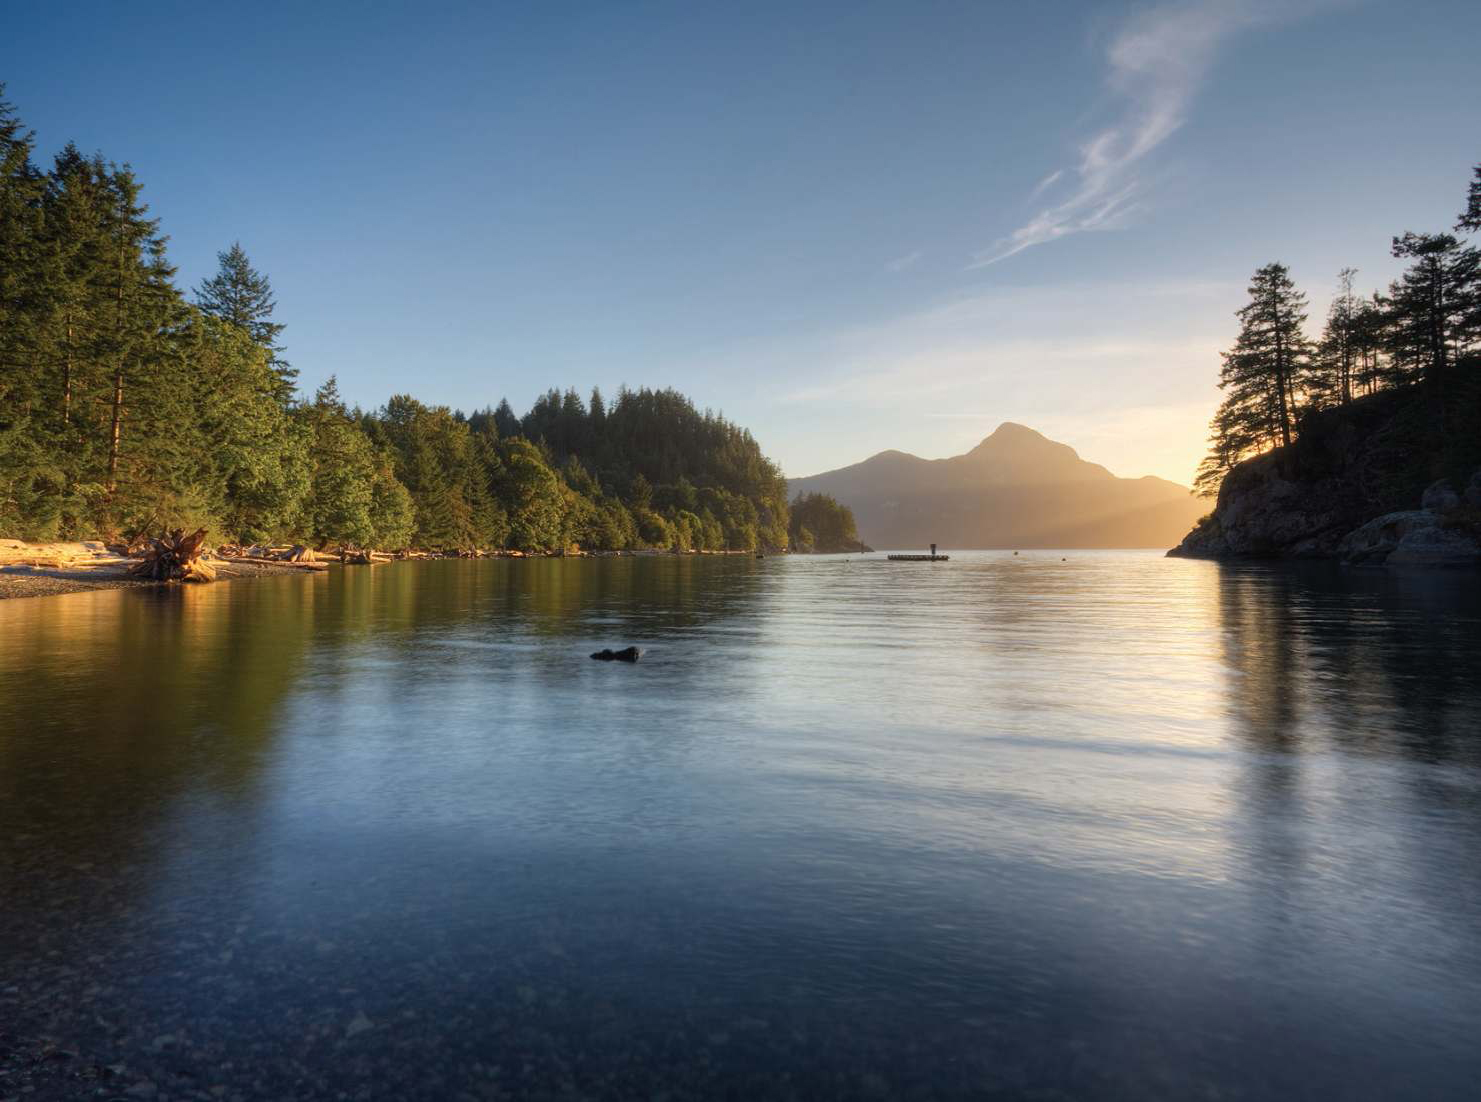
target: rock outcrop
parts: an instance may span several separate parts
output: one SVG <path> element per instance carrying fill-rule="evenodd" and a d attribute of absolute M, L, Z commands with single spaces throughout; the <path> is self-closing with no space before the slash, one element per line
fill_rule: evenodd
<path fill-rule="evenodd" d="M 1223 480 L 1214 511 L 1202 519 L 1169 555 L 1208 558 L 1323 558 L 1364 565 L 1481 566 L 1481 444 L 1461 429 L 1476 412 L 1468 407 L 1451 411 L 1449 432 L 1437 431 L 1424 397 L 1411 390 L 1387 392 L 1306 418 L 1296 443 L 1236 465 Z M 1447 470 L 1455 479 L 1434 478 Z"/>
<path fill-rule="evenodd" d="M 642 649 L 636 646 L 630 646 L 620 650 L 614 650 L 607 648 L 593 653 L 589 656 L 594 660 L 607 661 L 637 662 L 643 654 Z"/>
<path fill-rule="evenodd" d="M 1461 499 L 1447 479 L 1440 479 L 1425 490 L 1421 500 L 1421 509 L 1442 515 L 1452 513 L 1460 507 Z M 1481 471 L 1477 471 L 1477 478 L 1481 478 Z"/>
<path fill-rule="evenodd" d="M 1481 565 L 1481 541 L 1475 532 L 1451 525 L 1442 514 L 1428 510 L 1393 512 L 1373 519 L 1344 537 L 1336 551 L 1343 562 L 1358 565 L 1470 567 Z"/>
<path fill-rule="evenodd" d="M 1481 509 L 1481 470 L 1478 470 L 1471 480 L 1465 492 L 1464 497 L 1466 504 L 1477 509 Z"/>

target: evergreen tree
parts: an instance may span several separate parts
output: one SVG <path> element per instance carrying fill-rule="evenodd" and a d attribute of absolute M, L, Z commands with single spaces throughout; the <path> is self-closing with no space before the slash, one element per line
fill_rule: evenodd
<path fill-rule="evenodd" d="M 35 348 L 45 289 L 38 284 L 38 253 L 42 237 L 42 202 L 45 181 L 31 161 L 35 135 L 25 129 L 11 105 L 3 100 L 4 84 L 0 84 L 0 371 L 0 402 L 4 402 L 12 415 L 29 414 L 38 395 L 34 392 Z"/>
<path fill-rule="evenodd" d="M 300 417 L 312 435 L 310 486 L 296 527 L 323 547 L 331 542 L 360 546 L 369 545 L 376 535 L 375 508 L 376 458 L 370 441 L 349 413 L 339 394 L 336 380 L 332 375 L 317 391 L 313 402 L 301 408 Z"/>
<path fill-rule="evenodd" d="M 1291 281 L 1286 266 L 1274 262 L 1257 270 L 1249 288 L 1250 302 L 1236 312 L 1242 325 L 1233 349 L 1224 353 L 1219 386 L 1225 395 L 1212 425 L 1211 450 L 1196 481 L 1205 488 L 1251 451 L 1261 447 L 1290 444 L 1296 412 L 1296 382 L 1308 373 L 1309 345 L 1303 333 L 1306 300 Z"/>
<path fill-rule="evenodd" d="M 1358 300 L 1353 320 L 1353 340 L 1357 358 L 1356 385 L 1365 395 L 1375 392 L 1379 387 L 1383 373 L 1382 355 L 1386 342 L 1385 328 L 1386 318 L 1375 297 Z"/>
<path fill-rule="evenodd" d="M 46 388 L 58 399 L 55 404 L 57 427 L 72 448 L 72 458 L 80 466 L 86 463 L 92 426 L 87 406 L 99 392 L 100 384 L 96 348 L 105 307 L 100 298 L 105 281 L 105 184 L 100 163 L 85 159 L 70 143 L 57 157 L 48 179 L 45 212 L 46 257 L 49 264 L 50 304 L 47 346 L 54 375 Z"/>
<path fill-rule="evenodd" d="M 203 523 L 223 538 L 245 541 L 311 536 L 319 541 L 391 546 L 556 548 L 573 542 L 596 548 L 784 546 L 788 537 L 785 482 L 748 433 L 671 390 L 622 390 L 611 404 L 594 388 L 588 404 L 574 389 L 550 389 L 521 421 L 507 402 L 469 417 L 399 395 L 371 415 L 346 409 L 333 378 L 307 403 L 292 400 L 293 373 L 281 359 L 272 287 L 237 243 L 218 256 L 220 271 L 197 288 L 194 308 L 183 301 L 165 254 L 165 243 L 130 170 L 67 145 L 44 175 L 32 164 L 33 140 L 8 105 L 0 105 L 0 534 L 97 536 Z"/>
<path fill-rule="evenodd" d="M 209 508 L 223 535 L 238 542 L 251 543 L 288 535 L 310 489 L 310 460 L 316 443 L 309 428 L 282 408 L 276 397 L 276 379 L 264 351 L 245 330 L 195 310 L 183 338 L 189 341 L 187 360 L 194 377 L 190 388 L 196 399 L 195 422 L 200 431 L 194 480 L 209 488 Z"/>
<path fill-rule="evenodd" d="M 1473 178 L 1469 186 L 1466 206 L 1459 217 L 1455 227 L 1456 232 L 1474 233 L 1481 229 L 1481 163 L 1473 168 Z"/>
<path fill-rule="evenodd" d="M 42 204 L 44 182 L 31 160 L 34 138 L 4 98 L 4 85 L 0 83 L 0 531 L 7 529 L 28 535 L 52 536 L 58 520 L 54 484 L 57 479 L 52 450 L 43 445 L 43 386 L 39 344 L 49 289 L 41 278 Z"/>
<path fill-rule="evenodd" d="M 1310 363 L 1305 382 L 1305 388 L 1310 399 L 1320 405 L 1348 403 L 1352 398 L 1359 357 L 1359 320 L 1361 301 L 1353 289 L 1356 269 L 1344 268 L 1338 274 L 1338 294 L 1331 301 L 1325 328 Z"/>
<path fill-rule="evenodd" d="M 151 442 L 168 446 L 170 441 L 126 429 L 130 417 L 149 412 L 154 426 L 168 423 L 181 410 L 182 396 L 168 372 L 172 352 L 166 336 L 180 318 L 183 306 L 171 281 L 175 270 L 165 261 L 165 238 L 158 233 L 158 220 L 146 218 L 148 207 L 140 201 L 141 187 L 128 166 L 103 168 L 100 160 L 94 167 L 106 190 L 106 209 L 103 230 L 104 278 L 108 315 L 99 327 L 100 358 L 112 379 L 108 399 L 108 431 L 104 485 L 108 529 L 133 521 L 152 522 L 154 511 L 137 512 L 144 499 L 157 497 L 140 466 L 157 458 L 148 454 Z"/>
<path fill-rule="evenodd" d="M 201 283 L 196 292 L 197 305 L 205 312 L 244 329 L 258 345 L 267 351 L 276 379 L 276 393 L 285 406 L 292 400 L 298 372 L 280 357 L 283 350 L 277 341 L 285 326 L 271 321 L 276 305 L 269 278 L 254 268 L 240 243 L 236 241 L 228 250 L 218 253 L 219 268 L 216 275 Z"/>
<path fill-rule="evenodd" d="M 560 480 L 545 462 L 538 448 L 523 438 L 516 437 L 499 442 L 500 470 L 495 490 L 509 522 L 509 540 L 512 547 L 534 550 L 547 550 L 563 546 L 565 501 Z"/>
<path fill-rule="evenodd" d="M 502 399 L 493 414 L 494 425 L 500 438 L 506 438 L 518 435 L 521 430 L 520 420 L 514 413 L 507 399 Z"/>
<path fill-rule="evenodd" d="M 833 553 L 855 550 L 859 547 L 859 539 L 852 510 L 829 495 L 816 493 L 800 496 L 790 506 L 790 545 L 794 550 Z"/>
<path fill-rule="evenodd" d="M 1410 232 L 1393 239 L 1392 255 L 1415 261 L 1390 288 L 1390 347 L 1401 362 L 1408 361 L 1416 367 L 1438 400 L 1443 393 L 1445 380 L 1456 357 L 1466 351 L 1477 336 L 1478 279 L 1481 275 L 1481 251 L 1463 245 L 1451 234 L 1418 234 Z"/>

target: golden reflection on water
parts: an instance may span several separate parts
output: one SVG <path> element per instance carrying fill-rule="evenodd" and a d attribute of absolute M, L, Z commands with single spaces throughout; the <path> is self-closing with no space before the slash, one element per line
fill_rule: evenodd
<path fill-rule="evenodd" d="M 1449 1084 L 1475 1039 L 1467 993 L 1481 993 L 1474 901 L 1481 898 L 1479 595 L 1462 580 L 1171 561 L 1140 553 L 966 554 L 940 567 L 898 566 L 856 557 L 419 563 L 177 589 L 111 591 L 0 603 L 0 965 L 50 1023 L 135 1066 L 187 1006 L 191 1028 L 238 1057 L 238 1007 L 255 1035 L 333 1062 L 353 1014 L 398 1023 L 399 1066 L 459 1066 L 442 1042 L 498 1047 L 489 1024 L 535 1018 L 577 1052 L 597 1051 L 607 1033 L 581 1034 L 587 1007 L 620 1003 L 670 1038 L 681 1062 L 732 1031 L 736 1017 L 779 1023 L 754 1032 L 751 1065 L 805 1068 L 831 1051 L 848 1066 L 886 1054 L 884 1070 L 998 1067 L 1042 1046 L 1041 1022 L 1072 1032 L 1101 1068 L 1139 1068 L 1132 1037 L 1215 1048 L 1227 1062 L 1206 1093 L 1235 1093 L 1250 1058 L 1299 1025 L 1342 1061 L 1290 1071 L 1302 1090 L 1383 1051 L 1429 1051 L 1403 1068 L 1407 1082 Z M 649 651 L 636 667 L 590 662 L 589 650 L 634 642 Z M 900 1020 L 925 1025 L 901 1048 Z"/>

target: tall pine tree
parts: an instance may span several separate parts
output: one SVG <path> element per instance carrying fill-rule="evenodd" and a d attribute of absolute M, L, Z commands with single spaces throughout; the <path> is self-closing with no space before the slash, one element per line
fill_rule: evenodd
<path fill-rule="evenodd" d="M 1419 234 L 1410 232 L 1393 239 L 1392 255 L 1414 261 L 1390 288 L 1390 331 L 1393 351 L 1401 358 L 1408 359 L 1420 373 L 1437 401 L 1443 401 L 1446 379 L 1457 356 L 1465 352 L 1476 338 L 1478 283 L 1481 278 L 1481 250 L 1463 245 L 1451 234 Z"/>
<path fill-rule="evenodd" d="M 1275 262 L 1257 270 L 1249 287 L 1250 301 L 1236 313 L 1242 325 L 1233 349 L 1224 353 L 1219 386 L 1225 394 L 1211 427 L 1211 451 L 1200 470 L 1197 482 L 1202 490 L 1216 485 L 1223 473 L 1250 452 L 1272 446 L 1290 444 L 1296 417 L 1296 387 L 1309 370 L 1310 348 L 1302 328 L 1306 319 L 1306 298 L 1291 281 L 1287 267 Z"/>
<path fill-rule="evenodd" d="M 267 351 L 276 379 L 279 400 L 286 406 L 292 399 L 298 373 L 280 356 L 283 350 L 277 340 L 286 327 L 271 320 L 276 304 L 269 278 L 253 267 L 240 243 L 236 242 L 228 250 L 218 253 L 219 270 L 216 275 L 201 283 L 196 290 L 196 303 L 205 312 L 244 329 L 260 347 Z"/>
<path fill-rule="evenodd" d="M 1466 205 L 1455 226 L 1455 232 L 1473 233 L 1481 230 L 1481 165 L 1476 165 L 1473 171 L 1473 178 L 1469 186 Z"/>
<path fill-rule="evenodd" d="M 1338 291 L 1331 302 L 1325 326 L 1305 379 L 1305 388 L 1309 400 L 1321 405 L 1346 404 L 1352 400 L 1359 357 L 1359 320 L 1362 304 L 1354 289 L 1355 268 L 1343 268 L 1338 274 Z"/>

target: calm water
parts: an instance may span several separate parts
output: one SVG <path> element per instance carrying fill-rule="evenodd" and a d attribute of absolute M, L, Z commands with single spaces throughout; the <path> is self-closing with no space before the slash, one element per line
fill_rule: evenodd
<path fill-rule="evenodd" d="M 1474 1098 L 1481 1063 L 1481 585 L 1476 578 L 1217 566 L 1139 553 L 974 553 L 931 567 L 835 558 L 556 560 L 408 564 L 172 591 L 124 591 L 0 602 L 0 1031 L 113 1068 L 108 1083 L 161 1097 L 595 1097 Z M 637 667 L 589 661 L 591 649 L 637 642 L 649 652 Z"/>

